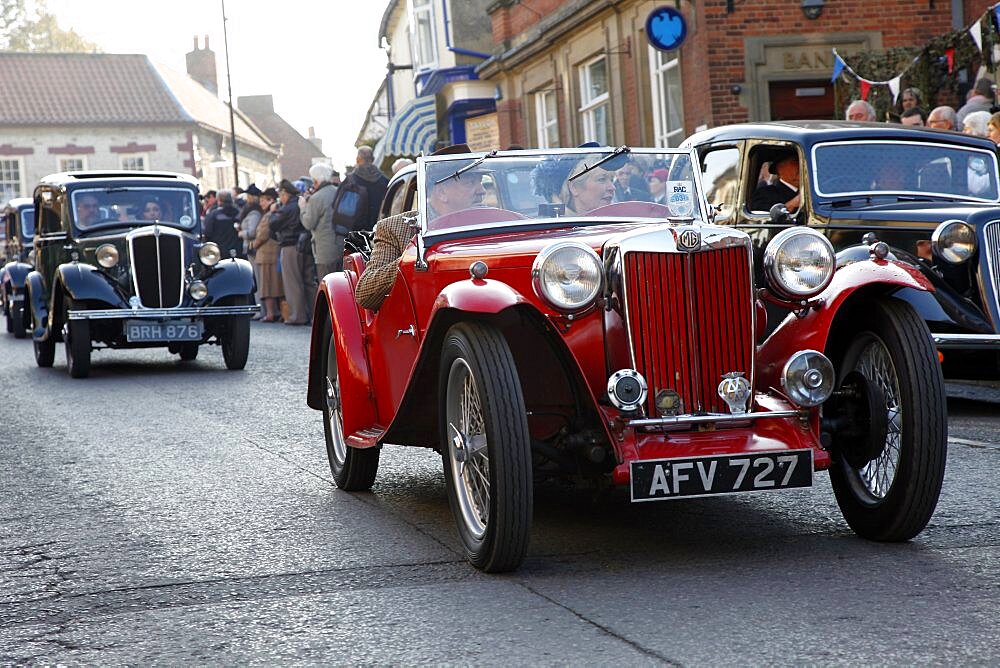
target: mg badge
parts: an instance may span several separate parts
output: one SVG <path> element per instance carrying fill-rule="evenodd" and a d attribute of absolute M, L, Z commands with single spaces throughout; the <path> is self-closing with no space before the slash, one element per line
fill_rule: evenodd
<path fill-rule="evenodd" d="M 718 387 L 718 394 L 727 404 L 732 414 L 737 415 L 741 415 L 747 412 L 747 403 L 751 393 L 751 387 L 749 382 L 741 372 L 731 372 L 724 375 L 722 381 Z"/>
<path fill-rule="evenodd" d="M 680 231 L 677 237 L 679 250 L 687 252 L 691 252 L 699 249 L 701 244 L 701 237 L 698 230 L 691 228 L 687 228 Z"/>

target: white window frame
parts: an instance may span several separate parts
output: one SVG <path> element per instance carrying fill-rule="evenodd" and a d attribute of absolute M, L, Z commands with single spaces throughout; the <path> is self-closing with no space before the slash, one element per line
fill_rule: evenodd
<path fill-rule="evenodd" d="M 679 146 L 685 137 L 684 127 L 683 98 L 679 50 L 665 52 L 649 46 L 649 56 L 654 126 L 654 146 L 663 148 Z M 670 125 L 670 110 L 667 106 L 667 78 L 675 74 L 678 81 L 676 102 L 679 111 L 680 125 L 676 127 Z"/>
<path fill-rule="evenodd" d="M 134 169 L 134 168 L 126 166 L 126 161 L 138 159 L 142 160 L 142 167 L 140 171 L 149 171 L 150 167 L 149 158 L 149 153 L 124 153 L 119 155 L 119 167 L 124 170 Z"/>
<path fill-rule="evenodd" d="M 578 110 L 580 115 L 584 141 L 597 141 L 603 144 L 609 144 L 611 137 L 610 77 L 611 73 L 606 55 L 601 55 L 582 63 L 579 67 L 580 95 L 580 106 Z M 606 89 L 603 93 L 592 97 L 591 83 L 591 67 L 603 59 L 605 66 Z M 596 120 L 597 110 L 602 106 L 606 107 L 605 115 L 606 125 L 604 129 L 608 136 L 602 137 L 598 134 Z"/>
<path fill-rule="evenodd" d="M 25 196 L 26 191 L 25 182 L 24 159 L 18 156 L 4 156 L 0 158 L 0 201 L 6 202 L 9 199 Z M 7 191 L 5 187 L 8 184 L 14 184 L 14 180 L 6 180 L 6 166 L 4 163 L 16 163 L 17 174 L 18 178 L 16 185 L 16 191 L 7 196 Z"/>
<path fill-rule="evenodd" d="M 554 90 L 546 90 L 535 93 L 536 111 L 536 120 L 537 144 L 538 148 L 555 148 L 559 146 L 559 126 L 557 92 Z M 550 95 L 555 103 L 554 105 L 555 113 L 551 118 L 548 117 L 547 104 Z M 555 135 L 556 141 L 553 145 L 549 140 L 549 130 L 555 128 Z"/>
<path fill-rule="evenodd" d="M 414 74 L 437 68 L 439 57 L 437 45 L 436 26 L 436 16 L 434 10 L 434 0 L 408 0 L 410 42 Z M 426 15 L 429 28 L 428 40 L 423 40 L 418 31 L 418 18 L 421 14 Z M 429 41 L 431 60 L 427 61 L 421 61 L 421 46 L 425 41 Z"/>
<path fill-rule="evenodd" d="M 87 169 L 87 157 L 84 155 L 57 155 L 56 166 L 57 172 L 63 172 L 85 170 Z M 77 168 L 68 168 L 65 164 L 65 162 L 70 160 L 79 160 L 81 163 L 81 167 Z"/>

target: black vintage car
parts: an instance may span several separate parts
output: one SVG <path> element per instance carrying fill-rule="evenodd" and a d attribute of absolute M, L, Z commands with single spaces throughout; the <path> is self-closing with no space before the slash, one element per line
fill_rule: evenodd
<path fill-rule="evenodd" d="M 197 180 L 181 174 L 144 172 L 69 172 L 46 176 L 33 191 L 36 213 L 35 268 L 27 277 L 27 298 L 36 362 L 41 368 L 53 365 L 56 342 L 64 341 L 70 376 L 88 376 L 92 349 L 166 347 L 183 360 L 193 360 L 202 344 L 219 344 L 228 369 L 242 369 L 247 361 L 249 345 L 249 318 L 260 308 L 252 304 L 254 281 L 251 265 L 243 259 L 221 257 L 219 246 L 201 240 Z"/>
<path fill-rule="evenodd" d="M 25 338 L 26 334 L 27 320 L 25 316 L 25 278 L 32 269 L 32 242 L 34 234 L 34 206 L 31 198 L 16 198 L 9 201 L 2 211 L 0 225 L 4 234 L 2 254 L 6 261 L 0 269 L 0 307 L 6 323 L 6 330 L 17 338 Z"/>
<path fill-rule="evenodd" d="M 881 242 L 887 243 L 890 257 L 906 263 L 927 277 L 936 289 L 933 293 L 901 289 L 894 295 L 910 303 L 927 321 L 949 378 L 997 378 L 1000 368 L 1000 189 L 996 146 L 987 140 L 951 132 L 886 124 L 824 121 L 797 121 L 723 126 L 691 135 L 683 145 L 697 150 L 708 200 L 716 209 L 715 223 L 732 225 L 748 232 L 760 251 L 777 232 L 792 225 L 804 225 L 822 231 L 834 245 L 841 265 L 869 258 L 869 249 Z M 800 183 L 798 207 L 789 214 L 780 207 L 762 207 L 759 189 L 772 186 L 772 191 L 789 192 L 778 183 L 781 160 L 790 156 L 797 162 Z"/>

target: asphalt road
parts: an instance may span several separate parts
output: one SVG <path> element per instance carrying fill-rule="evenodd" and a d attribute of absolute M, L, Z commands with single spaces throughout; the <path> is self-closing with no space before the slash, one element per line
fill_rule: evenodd
<path fill-rule="evenodd" d="M 481 575 L 463 561 L 446 497 L 439 458 L 431 451 L 386 447 L 374 492 L 353 494 L 334 489 L 326 462 L 320 415 L 304 405 L 308 329 L 255 323 L 247 371 L 226 372 L 218 348 L 205 349 L 195 363 L 179 363 L 164 350 L 96 352 L 91 379 L 70 380 L 60 345 L 54 369 L 36 369 L 29 342 L 0 337 L 0 664 L 406 664 L 721 665 L 726 664 L 999 665 L 1000 657 L 1000 388 L 954 386 L 952 399 L 948 467 L 942 498 L 929 528 L 913 542 L 887 546 L 858 540 L 843 522 L 824 472 L 811 490 L 630 506 L 623 492 L 598 494 L 553 486 L 538 490 L 531 550 L 520 572 L 503 576 Z"/>

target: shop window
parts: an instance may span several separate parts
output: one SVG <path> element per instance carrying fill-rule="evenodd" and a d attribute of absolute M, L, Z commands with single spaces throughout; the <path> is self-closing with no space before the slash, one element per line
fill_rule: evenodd
<path fill-rule="evenodd" d="M 716 223 L 734 222 L 734 216 L 738 199 L 739 187 L 739 149 L 735 147 L 727 147 L 707 151 L 701 158 L 702 179 L 709 205 L 716 208 Z"/>
<path fill-rule="evenodd" d="M 610 113 L 607 60 L 603 55 L 580 66 L 580 93 L 581 105 L 579 110 L 584 141 L 595 141 L 602 145 L 608 145 L 610 136 Z"/>
<path fill-rule="evenodd" d="M 649 46 L 649 51 L 655 139 L 655 146 L 660 147 L 678 147 L 685 137 L 684 128 L 681 73 L 678 50 L 667 52 Z"/>
<path fill-rule="evenodd" d="M 22 178 L 23 170 L 22 163 L 20 158 L 8 158 L 4 159 L 0 159 L 0 201 L 6 202 L 9 199 L 22 196 L 24 189 L 22 185 Z"/>
<path fill-rule="evenodd" d="M 556 91 L 552 90 L 535 93 L 537 144 L 538 148 L 552 148 L 559 147 L 559 134 Z"/>

